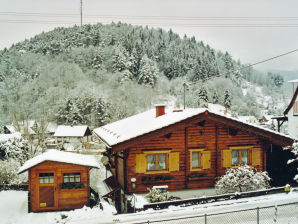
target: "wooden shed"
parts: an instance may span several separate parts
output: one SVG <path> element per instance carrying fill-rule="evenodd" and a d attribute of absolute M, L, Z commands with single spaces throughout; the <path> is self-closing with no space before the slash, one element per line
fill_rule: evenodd
<path fill-rule="evenodd" d="M 63 152 L 55 150 L 50 150 L 29 160 L 21 167 L 18 174 L 28 171 L 29 187 L 28 210 L 33 212 L 42 211 L 67 210 L 79 208 L 83 207 L 84 205 L 89 206 L 90 193 L 89 180 L 89 172 L 91 168 L 99 168 L 99 165 L 94 156 L 77 154 L 68 152 Z"/>

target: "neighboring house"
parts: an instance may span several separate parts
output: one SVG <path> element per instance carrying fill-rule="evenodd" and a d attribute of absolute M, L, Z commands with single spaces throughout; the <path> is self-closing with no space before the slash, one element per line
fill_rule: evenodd
<path fill-rule="evenodd" d="M 54 136 L 56 140 L 56 144 L 57 144 L 61 143 L 67 149 L 68 145 L 70 148 L 74 147 L 76 147 L 72 149 L 80 149 L 85 148 L 87 143 L 88 143 L 91 138 L 92 133 L 91 132 L 87 125 L 75 126 L 70 126 L 60 125 L 56 130 L 53 136 Z"/>
<path fill-rule="evenodd" d="M 16 132 L 17 132 L 14 127 L 13 125 L 6 125 L 2 128 L 4 128 L 4 134 L 12 134 Z"/>
<path fill-rule="evenodd" d="M 238 116 L 238 119 L 241 121 L 254 124 L 258 124 L 259 123 L 258 119 L 254 116 Z"/>
<path fill-rule="evenodd" d="M 89 206 L 90 200 L 89 173 L 91 168 L 97 168 L 101 167 L 93 156 L 53 150 L 48 151 L 29 160 L 19 169 L 18 174 L 28 171 L 29 186 L 28 189 L 29 193 L 28 200 L 28 210 L 33 212 L 40 211 L 69 210 L 72 209 L 80 208 L 84 206 Z"/>
<path fill-rule="evenodd" d="M 298 93 L 298 85 L 291 100 L 288 106 L 284 112 L 284 115 L 288 117 L 288 131 L 291 136 L 298 138 L 298 97 L 297 99 Z"/>
<path fill-rule="evenodd" d="M 94 130 L 95 134 L 103 141 L 106 146 L 113 174 L 126 194 L 145 193 L 155 185 L 167 185 L 170 191 L 176 190 L 191 189 L 213 188 L 216 178 L 224 174 L 227 168 L 247 164 L 254 166 L 259 170 L 270 170 L 279 166 L 270 162 L 273 155 L 283 162 L 285 167 L 288 158 L 281 158 L 282 147 L 291 145 L 294 141 L 290 137 L 261 127 L 256 125 L 243 122 L 219 112 L 204 108 L 177 110 L 170 110 L 166 111 L 164 106 L 159 106 L 154 110 L 150 110 L 101 127 Z"/>

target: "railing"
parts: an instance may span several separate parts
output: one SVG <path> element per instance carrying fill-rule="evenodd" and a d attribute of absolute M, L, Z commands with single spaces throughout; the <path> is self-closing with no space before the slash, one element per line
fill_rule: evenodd
<path fill-rule="evenodd" d="M 222 200 L 237 199 L 241 198 L 258 196 L 275 193 L 280 193 L 285 191 L 285 187 L 280 187 L 276 188 L 272 188 L 263 190 L 236 193 L 228 194 L 211 196 L 181 200 L 168 201 L 160 202 L 145 204 L 144 206 L 144 210 L 151 208 L 154 209 L 164 209 L 169 207 L 170 206 L 180 206 L 178 205 L 188 206 L 213 202 Z"/>
<path fill-rule="evenodd" d="M 298 202 L 293 202 L 295 203 L 290 203 L 271 206 L 258 207 L 250 209 L 236 210 L 217 213 L 202 214 L 202 215 L 164 219 L 156 220 L 146 220 L 146 221 L 130 223 L 131 224 L 149 224 L 153 223 L 176 224 L 235 224 L 278 224 L 298 224 Z"/>

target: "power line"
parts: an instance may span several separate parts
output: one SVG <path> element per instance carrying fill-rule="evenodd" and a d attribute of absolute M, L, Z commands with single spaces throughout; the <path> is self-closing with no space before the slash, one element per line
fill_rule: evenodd
<path fill-rule="evenodd" d="M 276 24 L 271 23 L 269 24 L 257 24 L 235 23 L 229 23 L 231 24 L 225 23 L 217 24 L 207 23 L 195 23 L 191 24 L 179 23 L 154 23 L 150 22 L 146 23 L 140 23 L 132 22 L 131 25 L 136 25 L 147 26 L 145 25 L 154 26 L 169 26 L 186 27 L 190 27 L 211 28 L 294 28 L 298 27 L 298 23 Z M 66 20 L 61 21 L 59 20 L 13 20 L 7 19 L 1 20 L 0 18 L 0 24 L 1 22 L 6 23 L 22 23 L 43 24 L 77 24 L 77 22 L 76 21 Z M 91 24 L 102 23 L 101 21 L 95 22 L 97 21 L 91 21 L 93 22 L 88 22 L 86 23 Z"/>
<path fill-rule="evenodd" d="M 192 85 L 200 82 L 209 80 L 213 78 L 223 76 L 227 74 L 235 72 L 240 71 L 247 68 L 260 64 L 273 60 L 277 58 L 281 57 L 294 53 L 298 51 L 298 49 L 296 49 L 291 51 L 290 51 L 273 57 L 265 59 L 261 61 L 259 61 L 255 63 L 244 66 L 241 67 L 236 69 L 230 70 L 226 72 L 213 76 L 209 77 L 208 79 L 195 81 L 195 82 L 188 83 L 188 85 Z"/>
<path fill-rule="evenodd" d="M 230 16 L 199 16 L 201 17 L 193 16 L 166 16 L 144 15 L 129 15 L 121 14 L 123 15 L 111 14 L 85 14 L 84 17 L 91 17 L 112 18 L 119 18 L 144 19 L 167 19 L 196 20 L 298 20 L 298 17 L 294 16 L 280 17 L 282 16 L 252 16 L 248 17 L 242 16 L 244 17 L 234 16 L 236 17 Z M 0 15 L 26 16 L 52 17 L 77 17 L 77 14 L 69 13 L 46 13 L 26 12 L 0 12 Z"/>

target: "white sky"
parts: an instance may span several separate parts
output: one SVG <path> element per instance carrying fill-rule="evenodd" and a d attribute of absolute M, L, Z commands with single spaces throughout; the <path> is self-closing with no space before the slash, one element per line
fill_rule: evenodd
<path fill-rule="evenodd" d="M 98 22 L 107 23 L 120 21 L 140 25 L 146 25 L 167 29 L 171 28 L 182 36 L 186 33 L 189 36 L 195 36 L 197 40 L 202 40 L 213 48 L 231 53 L 234 59 L 239 59 L 245 63 L 252 63 L 284 53 L 298 48 L 298 0 L 292 0 L 203 0 L 83 0 L 83 23 L 93 23 Z M 34 36 L 43 31 L 48 31 L 58 26 L 70 26 L 80 23 L 80 0 L 0 0 L 0 50 L 12 44 Z M 292 54 L 264 64 L 255 66 L 258 69 L 298 70 L 298 52 Z M 229 27 L 218 27 L 221 23 Z M 25 15 L 19 13 L 31 13 Z M 18 12 L 16 14 L 7 12 Z"/>

